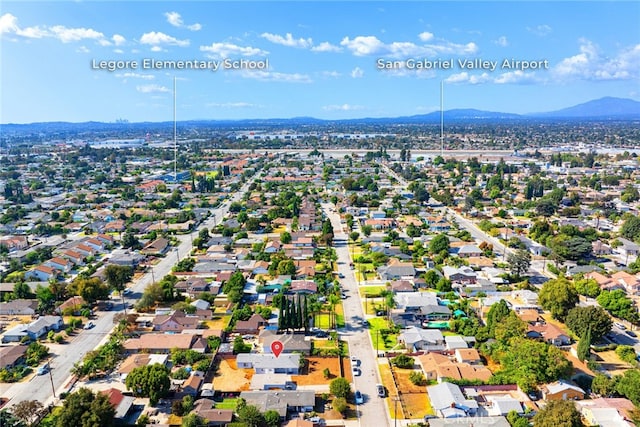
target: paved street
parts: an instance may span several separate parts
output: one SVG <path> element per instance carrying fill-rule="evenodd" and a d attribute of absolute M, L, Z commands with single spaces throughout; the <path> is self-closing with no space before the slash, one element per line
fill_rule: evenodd
<path fill-rule="evenodd" d="M 345 328 L 339 332 L 341 337 L 349 343 L 350 354 L 361 360 L 361 367 L 362 375 L 353 378 L 354 390 L 360 390 L 364 397 L 364 404 L 358 406 L 359 423 L 363 426 L 378 426 L 391 425 L 390 415 L 387 410 L 387 406 L 382 399 L 377 396 L 375 385 L 381 382 L 379 378 L 378 360 L 375 354 L 368 329 L 357 322 L 365 318 L 361 299 L 359 295 L 356 279 L 349 265 L 351 261 L 348 245 L 348 230 L 343 230 L 339 215 L 331 209 L 333 204 L 323 204 L 322 207 L 325 213 L 331 221 L 334 231 L 334 245 L 338 258 L 338 272 L 345 276 L 340 280 L 342 288 L 348 297 L 343 300 L 343 305 L 345 320 Z"/>
<path fill-rule="evenodd" d="M 99 312 L 99 317 L 93 320 L 95 327 L 89 330 L 81 330 L 69 343 L 65 345 L 66 349 L 53 357 L 50 362 L 51 374 L 38 376 L 34 375 L 31 380 L 13 384 L 0 384 L 0 394 L 10 399 L 9 406 L 24 400 L 37 400 L 49 405 L 53 400 L 53 389 L 55 388 L 57 397 L 63 391 L 67 391 L 67 386 L 71 380 L 70 370 L 76 362 L 80 362 L 85 354 L 104 342 L 114 328 L 113 317 L 122 310 L 122 303 L 115 302 L 113 310 L 105 312 Z M 180 242 L 177 248 L 161 259 L 159 263 L 152 267 L 153 274 L 150 270 L 131 285 L 132 294 L 125 301 L 135 303 L 135 299 L 140 297 L 144 290 L 154 279 L 158 281 L 171 271 L 171 267 L 179 260 L 189 255 L 192 247 L 192 239 L 196 238 L 200 229 L 206 227 L 210 229 L 222 221 L 228 210 L 231 203 L 239 201 L 253 180 L 249 180 L 242 188 L 217 208 L 211 210 L 211 216 L 191 233 L 176 236 Z"/>

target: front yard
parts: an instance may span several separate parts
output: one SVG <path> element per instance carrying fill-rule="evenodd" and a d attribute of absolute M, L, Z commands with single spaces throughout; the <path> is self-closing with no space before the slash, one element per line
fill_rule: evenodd
<path fill-rule="evenodd" d="M 379 351 L 389 351 L 389 350 L 401 348 L 402 347 L 397 342 L 398 333 L 393 333 L 389 326 L 389 323 L 386 318 L 378 317 L 369 319 L 369 330 L 374 347 Z"/>

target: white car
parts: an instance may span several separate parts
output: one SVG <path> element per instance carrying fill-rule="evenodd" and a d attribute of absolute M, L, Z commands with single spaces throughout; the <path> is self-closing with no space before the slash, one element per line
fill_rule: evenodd
<path fill-rule="evenodd" d="M 618 322 L 614 322 L 614 326 L 615 326 L 620 329 L 622 330 L 626 330 L 626 326 Z"/>
<path fill-rule="evenodd" d="M 362 372 L 361 372 L 360 368 L 354 366 L 352 369 L 353 375 L 354 376 L 360 376 Z"/>
<path fill-rule="evenodd" d="M 85 330 L 87 330 L 91 329 L 96 325 L 91 321 L 89 321 L 84 327 Z"/>

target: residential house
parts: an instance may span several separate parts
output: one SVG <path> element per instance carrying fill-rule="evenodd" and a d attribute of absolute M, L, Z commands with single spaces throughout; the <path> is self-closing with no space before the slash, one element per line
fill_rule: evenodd
<path fill-rule="evenodd" d="M 4 302 L 0 303 L 0 315 L 12 316 L 23 315 L 27 316 L 31 316 L 35 315 L 38 305 L 38 301 L 36 300 L 17 299 L 8 302 Z"/>
<path fill-rule="evenodd" d="M 475 415 L 479 407 L 477 401 L 470 399 L 466 399 L 458 386 L 447 382 L 443 382 L 437 385 L 427 387 L 427 391 L 431 405 L 439 417 L 444 418 L 460 418 Z"/>
<path fill-rule="evenodd" d="M 0 245 L 4 245 L 10 252 L 15 252 L 27 249 L 29 246 L 27 236 L 20 236 L 14 235 L 16 236 L 6 236 L 0 237 Z"/>
<path fill-rule="evenodd" d="M 463 349 L 455 349 L 454 353 L 455 355 L 455 359 L 460 363 L 467 363 L 473 365 L 482 365 L 482 360 L 478 351 L 474 348 L 465 348 Z"/>
<path fill-rule="evenodd" d="M 176 348 L 185 350 L 190 349 L 199 350 L 198 344 L 203 344 L 200 342 L 203 338 L 188 334 L 175 334 L 153 333 L 144 334 L 137 338 L 131 338 L 126 340 L 123 344 L 124 352 L 127 354 L 141 353 L 160 354 L 169 354 L 172 348 Z"/>
<path fill-rule="evenodd" d="M 382 280 L 387 281 L 395 280 L 404 279 L 410 280 L 414 278 L 416 274 L 416 270 L 411 262 L 401 262 L 395 259 L 391 259 L 387 265 L 379 267 L 377 271 Z"/>
<path fill-rule="evenodd" d="M 527 327 L 526 337 L 531 338 L 538 339 L 556 346 L 565 346 L 571 344 L 571 338 L 558 327 L 552 324 L 543 323 L 545 324 L 529 324 Z"/>
<path fill-rule="evenodd" d="M 613 253 L 613 251 L 611 247 L 599 240 L 592 242 L 592 253 L 597 256 L 609 255 Z"/>
<path fill-rule="evenodd" d="M 267 325 L 267 321 L 263 317 L 256 313 L 254 313 L 248 320 L 244 321 L 237 321 L 235 327 L 233 331 L 240 334 L 250 334 L 257 335 L 260 331 L 260 329 Z"/>
<path fill-rule="evenodd" d="M 292 280 L 289 290 L 290 293 L 303 294 L 313 294 L 317 293 L 317 285 L 314 281 L 310 280 Z"/>
<path fill-rule="evenodd" d="M 486 366 L 480 365 L 472 365 L 468 363 L 463 363 L 457 362 L 449 357 L 435 352 L 429 352 L 421 356 L 418 356 L 417 359 L 421 365 L 427 379 L 442 382 L 449 380 L 459 381 L 460 380 L 475 380 L 485 382 L 489 380 L 492 376 L 491 371 Z"/>
<path fill-rule="evenodd" d="M 450 266 L 444 266 L 443 271 L 444 277 L 456 284 L 475 284 L 477 280 L 477 275 L 475 271 L 471 268 L 467 266 L 458 267 L 458 268 Z"/>
<path fill-rule="evenodd" d="M 44 316 L 41 316 L 27 325 L 26 328 L 27 335 L 33 339 L 39 339 L 50 331 L 57 331 L 61 329 L 63 325 L 63 319 L 59 316 L 55 316 L 48 315 Z"/>
<path fill-rule="evenodd" d="M 46 265 L 41 264 L 33 268 L 25 273 L 25 279 L 32 279 L 45 282 L 58 276 L 59 272 L 55 269 Z"/>
<path fill-rule="evenodd" d="M 256 374 L 275 373 L 298 375 L 300 367 L 300 355 L 296 353 L 290 354 L 285 352 L 278 357 L 270 353 L 241 353 L 236 356 L 237 368 L 254 369 Z"/>
<path fill-rule="evenodd" d="M 154 331 L 171 332 L 180 332 L 186 329 L 197 329 L 200 323 L 200 319 L 195 316 L 190 316 L 186 314 L 181 310 L 177 310 L 168 315 L 157 315 L 152 322 Z"/>
<path fill-rule="evenodd" d="M 413 285 L 414 284 L 407 280 L 395 280 L 390 283 L 390 284 L 392 292 L 396 293 L 401 292 L 414 292 L 415 290 Z"/>
<path fill-rule="evenodd" d="M 444 350 L 444 338 L 441 331 L 437 329 L 422 329 L 415 326 L 408 326 L 398 337 L 398 342 L 403 343 L 406 349 L 412 352 L 423 350 L 433 351 L 436 350 Z"/>
<path fill-rule="evenodd" d="M 268 329 L 264 329 L 259 333 L 259 338 L 263 345 L 264 353 L 269 354 L 272 352 L 271 345 L 274 341 L 280 341 L 283 345 L 282 354 L 298 352 L 303 354 L 310 355 L 311 351 L 311 341 L 307 339 L 304 334 L 279 334 L 272 330 Z"/>
<path fill-rule="evenodd" d="M 617 240 L 622 244 L 617 248 L 618 253 L 627 258 L 627 261 L 631 261 L 640 254 L 640 245 L 633 242 L 624 238 L 618 238 Z"/>
<path fill-rule="evenodd" d="M 583 389 L 572 383 L 564 381 L 558 381 L 553 383 L 544 385 L 541 389 L 544 400 L 581 400 L 585 398 L 585 392 Z"/>
<path fill-rule="evenodd" d="M 181 384 L 181 393 L 184 395 L 190 395 L 193 397 L 197 396 L 203 383 L 204 379 L 201 375 L 191 375 Z"/>
<path fill-rule="evenodd" d="M 640 276 L 635 276 L 624 271 L 619 271 L 611 275 L 611 279 L 616 282 L 623 286 L 626 293 L 630 295 L 640 295 Z"/>
<path fill-rule="evenodd" d="M 100 391 L 100 393 L 107 395 L 110 403 L 115 409 L 114 420 L 120 422 L 124 422 L 130 410 L 133 405 L 135 398 L 131 396 L 124 395 L 121 391 L 115 388 L 111 388 L 106 390 Z"/>
<path fill-rule="evenodd" d="M 234 414 L 234 410 L 224 409 L 216 409 L 214 400 L 202 398 L 194 402 L 192 413 L 194 413 L 204 419 L 209 427 L 218 426 L 223 427 L 232 422 Z"/>
<path fill-rule="evenodd" d="M 127 357 L 121 364 L 117 372 L 120 376 L 120 380 L 124 382 L 127 376 L 133 369 L 149 365 L 157 364 L 166 365 L 169 357 L 167 354 L 151 354 L 141 353 L 139 354 L 133 354 Z"/>
<path fill-rule="evenodd" d="M 81 309 L 87 305 L 86 301 L 80 296 L 74 296 L 69 298 L 61 304 L 55 309 L 58 314 L 74 314 L 79 313 Z"/>
<path fill-rule="evenodd" d="M 636 408 L 631 401 L 625 398 L 600 398 L 596 399 L 583 400 L 576 403 L 577 408 L 589 426 L 632 427 L 633 412 Z"/>
<path fill-rule="evenodd" d="M 300 279 L 307 278 L 313 278 L 316 273 L 316 266 L 317 264 L 315 260 L 293 260 L 296 268 L 296 277 Z"/>
<path fill-rule="evenodd" d="M 144 255 L 150 255 L 157 256 L 164 255 L 168 251 L 169 247 L 169 241 L 166 239 L 161 237 L 147 244 L 144 248 L 140 250 L 140 253 Z"/>
<path fill-rule="evenodd" d="M 454 419 L 429 419 L 429 427 L 456 427 L 471 426 L 494 427 L 510 427 L 508 420 L 503 416 L 483 416 L 481 417 L 468 417 L 464 420 L 467 421 L 461 426 L 460 420 Z"/>
<path fill-rule="evenodd" d="M 73 247 L 73 251 L 80 253 L 83 257 L 84 258 L 89 257 L 94 255 L 98 252 L 90 246 L 83 243 L 79 243 Z"/>
<path fill-rule="evenodd" d="M 281 418 L 285 418 L 289 412 L 293 413 L 310 412 L 314 411 L 315 401 L 315 392 L 312 390 L 271 390 L 267 391 L 242 391 L 239 397 L 245 400 L 248 405 L 254 405 L 263 413 L 269 410 L 273 410 L 277 411 Z"/>
<path fill-rule="evenodd" d="M 297 387 L 296 383 L 292 381 L 292 376 L 287 374 L 254 374 L 251 379 L 250 390 L 269 390 L 273 389 L 288 390 L 295 390 Z"/>
<path fill-rule="evenodd" d="M 80 253 L 72 249 L 68 249 L 61 252 L 62 257 L 67 259 L 76 265 L 84 265 L 84 256 Z"/>
<path fill-rule="evenodd" d="M 27 349 L 27 345 L 18 345 L 14 346 L 8 346 L 0 347 L 0 369 L 10 369 L 24 364 L 26 360 L 25 357 Z"/>
<path fill-rule="evenodd" d="M 58 257 L 54 257 L 47 261 L 42 264 L 51 268 L 55 270 L 58 270 L 64 273 L 70 272 L 75 265 L 69 260 L 64 258 Z"/>
<path fill-rule="evenodd" d="M 460 258 L 480 257 L 483 253 L 483 251 L 476 245 L 465 245 L 461 247 L 460 247 L 456 253 Z"/>

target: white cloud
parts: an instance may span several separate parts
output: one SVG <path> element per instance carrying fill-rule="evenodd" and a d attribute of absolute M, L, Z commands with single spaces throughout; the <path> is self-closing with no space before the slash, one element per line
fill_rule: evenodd
<path fill-rule="evenodd" d="M 242 76 L 246 78 L 250 78 L 262 81 L 275 82 L 305 83 L 311 83 L 312 79 L 308 75 L 304 74 L 297 73 L 291 74 L 275 72 L 259 71 L 255 71 L 243 70 Z"/>
<path fill-rule="evenodd" d="M 121 49 L 114 49 L 113 52 L 115 53 L 122 54 L 125 52 Z"/>
<path fill-rule="evenodd" d="M 69 28 L 59 25 L 57 25 L 50 28 L 50 30 L 54 36 L 64 43 L 66 43 L 83 40 L 84 39 L 93 39 L 97 40 L 104 39 L 104 34 L 89 28 Z"/>
<path fill-rule="evenodd" d="M 457 74 L 452 75 L 445 79 L 445 83 L 454 84 L 458 83 L 479 84 L 489 82 L 491 81 L 491 76 L 487 73 L 483 73 L 479 75 L 471 74 L 466 72 L 462 72 Z"/>
<path fill-rule="evenodd" d="M 197 23 L 189 25 L 185 25 L 180 14 L 176 12 L 167 12 L 164 14 L 167 19 L 167 22 L 173 26 L 179 28 L 186 28 L 192 31 L 198 31 L 202 28 L 201 24 Z"/>
<path fill-rule="evenodd" d="M 322 110 L 331 111 L 352 111 L 361 110 L 365 108 L 363 106 L 346 104 L 347 103 L 340 105 L 330 105 L 322 107 L 324 109 Z"/>
<path fill-rule="evenodd" d="M 568 57 L 559 62 L 552 70 L 553 76 L 562 80 L 571 80 L 575 79 L 592 80 L 625 80 L 635 78 L 640 78 L 640 44 L 626 48 L 610 57 L 602 55 L 598 46 L 586 39 L 580 39 L 579 53 L 575 55 Z"/>
<path fill-rule="evenodd" d="M 544 24 L 533 27 L 527 27 L 527 30 L 532 33 L 538 36 L 543 37 L 548 35 L 553 31 L 551 27 L 548 25 Z"/>
<path fill-rule="evenodd" d="M 213 43 L 209 46 L 200 46 L 200 51 L 207 52 L 209 57 L 214 59 L 227 58 L 233 56 L 242 56 L 246 57 L 253 56 L 266 56 L 269 52 L 257 48 L 240 46 L 230 43 Z"/>
<path fill-rule="evenodd" d="M 517 71 L 507 72 L 502 74 L 498 76 L 493 81 L 498 84 L 518 84 L 535 83 L 540 81 L 534 72 L 525 72 L 521 70 L 515 70 Z"/>
<path fill-rule="evenodd" d="M 146 80 L 151 80 L 155 79 L 155 76 L 151 74 L 145 74 L 130 72 L 126 72 L 128 73 L 123 73 L 115 74 L 115 77 L 127 79 L 128 78 L 136 78 Z"/>
<path fill-rule="evenodd" d="M 90 50 L 85 46 L 81 46 L 75 50 L 77 51 L 75 52 L 82 53 L 90 53 Z"/>
<path fill-rule="evenodd" d="M 354 78 L 360 78 L 364 76 L 364 71 L 359 67 L 355 67 L 351 72 L 351 77 Z"/>
<path fill-rule="evenodd" d="M 317 52 L 341 52 L 342 48 L 339 47 L 331 44 L 328 42 L 323 42 L 318 45 L 311 48 L 312 51 Z"/>
<path fill-rule="evenodd" d="M 115 46 L 119 46 L 123 45 L 126 41 L 125 37 L 122 36 L 118 34 L 114 34 L 111 39 L 115 45 Z"/>
<path fill-rule="evenodd" d="M 136 90 L 139 92 L 144 93 L 167 93 L 171 91 L 166 87 L 155 84 L 149 84 L 147 85 L 140 85 L 136 86 Z"/>
<path fill-rule="evenodd" d="M 353 39 L 346 37 L 339 43 L 357 56 L 378 55 L 384 55 L 396 58 L 405 58 L 415 56 L 432 57 L 443 54 L 462 55 L 475 54 L 478 50 L 478 46 L 472 42 L 465 44 L 458 44 L 443 40 L 439 40 L 429 43 L 421 45 L 411 42 L 397 42 L 385 43 L 374 36 L 358 36 Z"/>
<path fill-rule="evenodd" d="M 280 35 L 276 34 L 268 33 L 262 33 L 260 36 L 273 43 L 282 45 L 290 47 L 303 48 L 308 48 L 313 46 L 313 42 L 311 38 L 303 39 L 305 38 L 294 39 L 291 33 L 287 33 L 284 37 Z"/>
<path fill-rule="evenodd" d="M 153 52 L 161 52 L 166 51 L 160 46 L 152 46 L 150 50 Z"/>
<path fill-rule="evenodd" d="M 336 71 L 324 71 L 320 74 L 324 77 L 337 78 L 341 76 L 341 73 L 340 73 Z"/>
<path fill-rule="evenodd" d="M 419 39 L 424 42 L 431 40 L 434 38 L 434 34 L 429 32 L 423 32 L 418 35 Z"/>
<path fill-rule="evenodd" d="M 505 47 L 509 45 L 509 44 L 508 40 L 506 36 L 501 36 L 493 42 L 498 46 Z"/>
<path fill-rule="evenodd" d="M 157 45 L 170 45 L 182 47 L 186 47 L 189 46 L 190 42 L 189 40 L 180 40 L 168 35 L 161 32 L 150 32 L 142 35 L 140 39 L 140 44 Z"/>
<path fill-rule="evenodd" d="M 0 16 L 0 34 L 9 33 L 16 33 L 19 29 L 17 25 L 17 17 L 9 13 Z"/>

